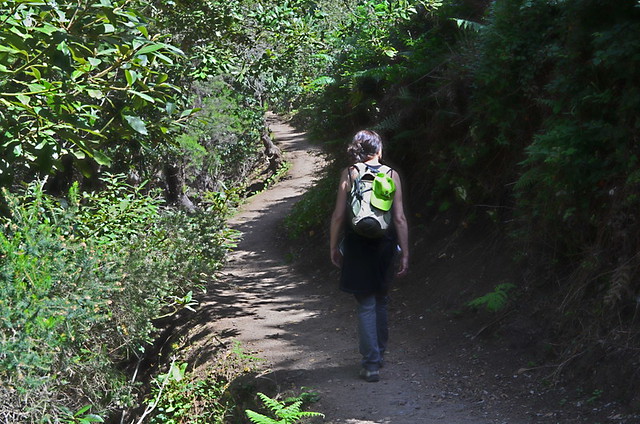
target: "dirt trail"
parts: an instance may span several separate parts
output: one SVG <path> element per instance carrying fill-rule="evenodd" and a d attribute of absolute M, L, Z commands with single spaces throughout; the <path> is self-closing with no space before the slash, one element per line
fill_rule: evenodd
<path fill-rule="evenodd" d="M 310 408 L 325 414 L 324 423 L 363 424 L 427 424 L 431 423 L 468 424 L 507 423 L 511 424 L 569 422 L 574 420 L 545 419 L 543 415 L 522 404 L 520 398 L 492 393 L 492 386 L 483 382 L 465 395 L 454 385 L 464 386 L 466 377 L 456 364 L 469 360 L 458 351 L 438 351 L 438 336 L 416 316 L 412 322 L 401 305 L 390 304 L 390 347 L 379 383 L 368 383 L 358 378 L 359 364 L 353 298 L 337 289 L 337 273 L 328 266 L 328 254 L 318 256 L 327 260 L 303 275 L 296 272 L 287 262 L 287 242 L 279 223 L 311 182 L 315 170 L 323 164 L 318 152 L 307 143 L 303 134 L 271 118 L 270 125 L 276 140 L 292 164 L 290 176 L 271 189 L 252 198 L 233 219 L 231 226 L 243 232 L 243 238 L 222 274 L 222 283 L 211 290 L 199 313 L 200 326 L 194 328 L 192 342 L 200 340 L 197 355 L 199 363 L 207 360 L 208 353 L 218 341 L 239 340 L 245 349 L 263 358 L 269 370 L 261 378 L 270 380 L 281 390 L 306 390 L 318 392 L 321 399 Z M 324 252 L 328 247 L 324 244 L 316 247 Z"/>

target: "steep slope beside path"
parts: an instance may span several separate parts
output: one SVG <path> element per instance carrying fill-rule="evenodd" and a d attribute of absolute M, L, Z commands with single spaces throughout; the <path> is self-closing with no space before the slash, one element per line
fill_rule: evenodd
<path fill-rule="evenodd" d="M 317 153 L 307 144 L 303 134 L 284 124 L 272 120 L 271 125 L 276 140 L 292 164 L 290 176 L 271 189 L 252 198 L 233 219 L 232 226 L 243 233 L 242 239 L 223 272 L 222 283 L 211 288 L 199 311 L 199 323 L 192 331 L 192 340 L 200 340 L 196 354 L 199 363 L 206 361 L 217 340 L 239 340 L 245 349 L 265 359 L 265 366 L 271 370 L 262 377 L 270 380 L 282 390 L 307 390 L 317 392 L 321 398 L 311 409 L 326 414 L 326 423 L 371 424 L 426 424 L 433 423 L 466 424 L 503 423 L 518 424 L 532 421 L 518 419 L 498 411 L 481 410 L 474 402 L 459 397 L 438 384 L 439 378 L 423 359 L 424 352 L 415 347 L 416 338 L 430 337 L 423 331 L 415 333 L 406 328 L 394 328 L 394 316 L 403 312 L 392 308 L 391 344 L 381 382 L 368 384 L 358 378 L 359 364 L 353 299 L 337 289 L 337 274 L 323 263 L 315 270 L 302 275 L 293 271 L 286 258 L 286 240 L 280 226 L 281 221 L 311 181 L 315 169 L 323 164 Z M 321 245 L 316 249 L 327 250 L 327 246 Z"/>

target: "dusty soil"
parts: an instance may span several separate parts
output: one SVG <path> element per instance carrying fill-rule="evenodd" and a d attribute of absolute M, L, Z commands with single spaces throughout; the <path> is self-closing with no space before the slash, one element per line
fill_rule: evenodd
<path fill-rule="evenodd" d="M 281 392 L 312 391 L 320 397 L 309 409 L 324 413 L 326 418 L 312 422 L 355 424 L 422 424 L 427 423 L 468 424 L 503 423 L 631 423 L 640 421 L 617 411 L 617 404 L 603 402 L 601 394 L 581 391 L 580 387 L 549 386 L 544 383 L 551 372 L 533 352 L 538 335 L 535 323 L 528 319 L 477 314 L 463 309 L 463 302 L 517 276 L 505 255 L 499 254 L 500 239 L 477 230 L 473 233 L 442 218 L 423 222 L 419 215 L 411 215 L 413 255 L 411 275 L 395 282 L 390 310 L 390 346 L 379 383 L 368 383 L 358 378 L 359 356 L 357 351 L 355 305 L 353 298 L 337 289 L 337 271 L 330 266 L 326 236 L 316 235 L 310 243 L 294 244 L 286 238 L 281 225 L 282 219 L 311 183 L 316 170 L 324 164 L 320 152 L 308 143 L 304 134 L 272 117 L 269 122 L 275 139 L 292 165 L 289 176 L 269 190 L 253 197 L 233 219 L 232 226 L 244 234 L 217 283 L 212 285 L 190 325 L 189 338 L 196 366 L 209 360 L 217 345 L 238 340 L 246 350 L 264 359 L 261 373 L 255 377 L 257 387 L 268 387 Z"/>

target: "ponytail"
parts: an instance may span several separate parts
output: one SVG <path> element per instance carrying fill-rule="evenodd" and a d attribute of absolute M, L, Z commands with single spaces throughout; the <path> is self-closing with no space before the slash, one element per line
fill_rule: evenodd
<path fill-rule="evenodd" d="M 353 137 L 352 141 L 347 148 L 347 152 L 354 163 L 364 162 L 382 150 L 382 141 L 380 136 L 376 132 L 369 130 L 361 130 Z"/>

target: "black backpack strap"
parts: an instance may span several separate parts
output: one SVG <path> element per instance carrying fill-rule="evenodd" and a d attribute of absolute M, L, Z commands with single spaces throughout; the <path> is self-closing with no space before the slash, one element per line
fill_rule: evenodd
<path fill-rule="evenodd" d="M 351 168 L 355 168 L 358 173 L 358 176 L 361 176 L 364 171 L 366 171 L 366 164 L 364 170 L 361 170 L 359 166 L 357 166 L 361 164 L 357 163 L 348 168 L 348 173 L 351 189 L 351 190 L 359 200 L 362 200 L 363 196 L 363 195 L 360 189 L 359 184 L 356 184 L 351 175 Z"/>
<path fill-rule="evenodd" d="M 383 166 L 382 164 L 377 172 L 382 172 L 391 176 L 393 176 L 393 170 L 392 168 L 388 166 L 383 164 Z"/>
<path fill-rule="evenodd" d="M 352 186 L 354 182 L 354 178 L 352 176 L 352 169 L 354 169 L 358 172 L 358 176 L 359 176 L 363 173 L 362 172 L 358 166 L 359 164 L 356 163 L 348 167 L 347 171 L 350 184 Z"/>

